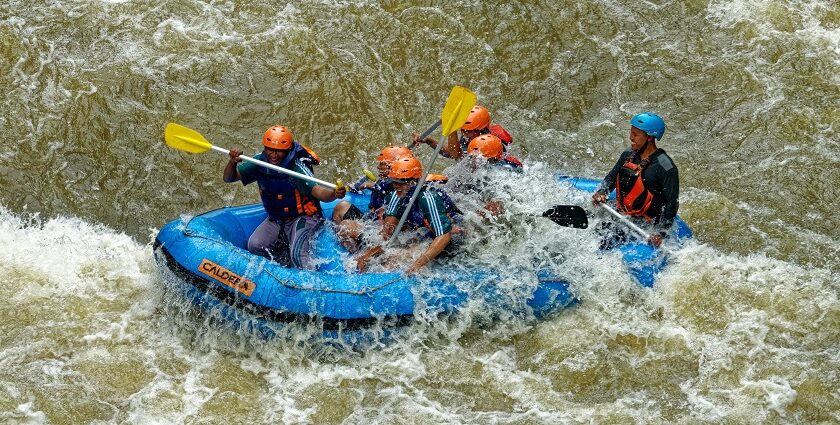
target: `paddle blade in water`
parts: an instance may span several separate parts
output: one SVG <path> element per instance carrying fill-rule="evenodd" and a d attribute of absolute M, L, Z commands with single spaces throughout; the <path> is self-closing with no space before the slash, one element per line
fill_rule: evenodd
<path fill-rule="evenodd" d="M 443 127 L 442 132 L 445 137 L 454 131 L 460 128 L 466 121 L 472 109 L 476 103 L 476 95 L 462 86 L 454 86 L 448 98 L 444 108 L 441 114 L 441 122 Z"/>
<path fill-rule="evenodd" d="M 575 205 L 557 205 L 546 211 L 541 216 L 548 218 L 557 224 L 562 226 L 583 229 L 588 228 L 588 219 L 585 211 L 582 207 Z"/>
<path fill-rule="evenodd" d="M 198 132 L 189 128 L 173 123 L 168 123 L 165 129 L 165 140 L 167 145 L 176 149 L 191 153 L 201 153 L 211 149 L 212 145 Z"/>

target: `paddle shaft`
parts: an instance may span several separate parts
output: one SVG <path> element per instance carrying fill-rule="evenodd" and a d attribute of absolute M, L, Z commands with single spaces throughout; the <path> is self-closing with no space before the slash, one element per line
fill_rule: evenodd
<path fill-rule="evenodd" d="M 604 203 L 599 205 L 608 211 L 612 215 L 618 219 L 639 235 L 641 238 L 642 236 L 644 242 L 648 242 L 651 236 L 640 227 L 631 221 L 624 215 L 618 212 L 614 209 Z M 656 247 L 667 254 L 673 252 L 661 245 Z"/>
<path fill-rule="evenodd" d="M 613 216 L 618 219 L 646 240 L 651 236 L 637 225 L 631 221 L 625 216 L 606 204 L 602 202 L 601 207 L 608 211 Z"/>
<path fill-rule="evenodd" d="M 430 127 L 423 133 L 419 136 L 418 140 L 422 141 L 438 128 L 442 123 L 440 119 Z M 413 150 L 417 145 L 413 144 L 408 149 Z"/>
<path fill-rule="evenodd" d="M 336 184 L 328 182 L 278 166 L 244 155 L 240 155 L 239 158 L 246 161 L 268 168 L 293 177 L 305 180 L 333 189 L 337 188 Z M 212 145 L 211 148 L 212 150 L 226 154 L 229 154 L 229 150 Z"/>
<path fill-rule="evenodd" d="M 395 240 L 402 228 L 411 210 L 411 209 L 426 181 L 426 178 L 437 157 L 445 139 L 448 136 L 442 136 L 441 142 L 439 143 L 432 156 L 428 164 L 424 167 L 424 171 L 420 179 L 417 184 L 405 210 L 402 215 L 397 226 L 389 239 L 386 243 L 386 246 L 390 245 Z M 436 128 L 440 121 L 434 127 Z"/>

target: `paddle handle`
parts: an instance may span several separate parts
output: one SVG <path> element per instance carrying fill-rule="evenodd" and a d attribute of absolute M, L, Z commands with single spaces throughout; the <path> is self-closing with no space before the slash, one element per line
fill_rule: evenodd
<path fill-rule="evenodd" d="M 361 186 L 369 180 L 367 176 L 363 177 L 358 181 L 358 182 L 353 185 L 353 189 L 357 191 L 360 190 Z"/>
<path fill-rule="evenodd" d="M 422 141 L 438 128 L 442 123 L 443 122 L 439 119 L 438 121 L 431 126 L 424 132 L 419 136 L 418 140 Z M 413 150 L 417 145 L 413 144 L 408 149 Z"/>
<path fill-rule="evenodd" d="M 290 176 L 304 180 L 333 189 L 337 188 L 336 184 L 325 181 L 281 167 L 244 155 L 240 155 L 239 158 L 246 161 L 271 169 Z M 226 154 L 229 154 L 229 150 L 215 146 L 211 146 L 212 150 Z"/>

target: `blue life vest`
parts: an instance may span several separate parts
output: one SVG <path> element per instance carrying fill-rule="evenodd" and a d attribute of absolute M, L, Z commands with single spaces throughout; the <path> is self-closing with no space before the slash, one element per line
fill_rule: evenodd
<path fill-rule="evenodd" d="M 392 180 L 389 178 L 384 178 L 376 181 L 371 191 L 369 206 L 369 210 L 376 210 L 382 207 L 384 204 L 387 193 L 394 190 Z"/>
<path fill-rule="evenodd" d="M 288 176 L 280 172 L 263 167 L 257 167 L 258 176 L 256 180 L 259 186 L 261 199 L 271 221 L 292 219 L 304 215 L 312 216 L 321 213 L 320 203 L 308 194 L 301 193 L 297 188 L 292 180 L 294 177 Z M 286 157 L 279 166 L 292 170 L 295 162 L 303 169 L 312 172 L 311 166 L 319 164 L 317 158 L 306 149 L 297 143 L 294 143 L 292 150 Z"/>

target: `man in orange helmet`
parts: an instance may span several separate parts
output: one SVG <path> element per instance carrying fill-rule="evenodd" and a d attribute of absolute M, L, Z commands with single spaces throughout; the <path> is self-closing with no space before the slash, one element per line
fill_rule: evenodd
<path fill-rule="evenodd" d="M 341 201 L 335 206 L 332 217 L 333 221 L 338 227 L 337 231 L 342 245 L 351 252 L 356 252 L 359 248 L 360 239 L 364 224 L 360 221 L 380 218 L 386 194 L 393 190 L 393 183 L 388 177 L 391 163 L 402 157 L 413 157 L 411 150 L 404 146 L 390 146 L 383 149 L 377 158 L 379 162 L 377 167 L 378 179 L 374 182 L 367 182 L 359 188 L 371 190 L 370 200 L 367 213 L 363 213 L 354 205 L 347 201 Z"/>
<path fill-rule="evenodd" d="M 514 157 L 505 153 L 503 143 L 498 137 L 492 134 L 484 134 L 471 139 L 466 151 L 468 158 L 466 165 L 470 173 L 462 179 L 456 180 L 453 188 L 468 199 L 478 196 L 484 208 L 477 211 L 480 216 L 487 218 L 487 212 L 494 216 L 504 212 L 503 203 L 498 199 L 497 192 L 498 186 L 487 173 L 480 172 L 485 164 L 490 169 L 499 169 L 518 173 L 522 173 L 522 164 Z"/>
<path fill-rule="evenodd" d="M 522 172 L 522 163 L 516 158 L 511 155 L 505 153 L 504 144 L 498 137 L 492 134 L 484 134 L 474 138 L 469 143 L 465 153 L 477 157 L 483 157 L 490 164 L 513 171 Z"/>
<path fill-rule="evenodd" d="M 406 270 L 406 273 L 414 273 L 445 251 L 450 245 L 453 233 L 457 231 L 453 219 L 461 213 L 453 203 L 437 188 L 423 187 L 404 224 L 414 228 L 428 228 L 426 235 L 432 238 L 432 242 L 419 257 L 412 262 Z M 413 157 L 404 157 L 392 162 L 388 177 L 392 180 L 394 189 L 386 196 L 382 235 L 386 241 L 393 233 L 423 172 L 421 162 Z M 357 259 L 357 267 L 360 272 L 364 272 L 370 259 L 383 253 L 385 248 L 380 245 L 370 248 Z"/>
<path fill-rule="evenodd" d="M 268 216 L 257 228 L 248 240 L 248 250 L 252 253 L 274 259 L 281 258 L 288 254 L 292 267 L 305 268 L 309 266 L 311 238 L 323 221 L 323 217 L 319 201 L 328 202 L 344 197 L 346 192 L 344 186 L 333 190 L 248 162 L 241 162 L 242 150 L 230 149 L 230 161 L 224 167 L 223 180 L 228 183 L 239 181 L 246 185 L 256 181 L 259 187 L 261 199 Z M 319 158 L 310 150 L 294 141 L 293 135 L 287 127 L 276 125 L 266 130 L 262 139 L 263 152 L 255 156 L 256 159 L 309 176 L 313 176 L 312 165 L 319 165 Z M 288 240 L 288 247 L 278 247 L 281 234 Z"/>
<path fill-rule="evenodd" d="M 469 142 L 480 135 L 489 134 L 493 134 L 498 138 L 506 145 L 512 143 L 512 138 L 508 132 L 499 124 L 491 124 L 489 111 L 484 106 L 476 105 L 471 111 L 464 125 L 461 127 L 460 136 L 455 132 L 449 133 L 447 144 L 440 151 L 443 156 L 457 160 L 462 158 L 467 151 Z M 416 134 L 412 136 L 414 145 L 424 143 L 435 149 L 437 148 L 437 141 L 430 137 L 420 140 Z"/>

